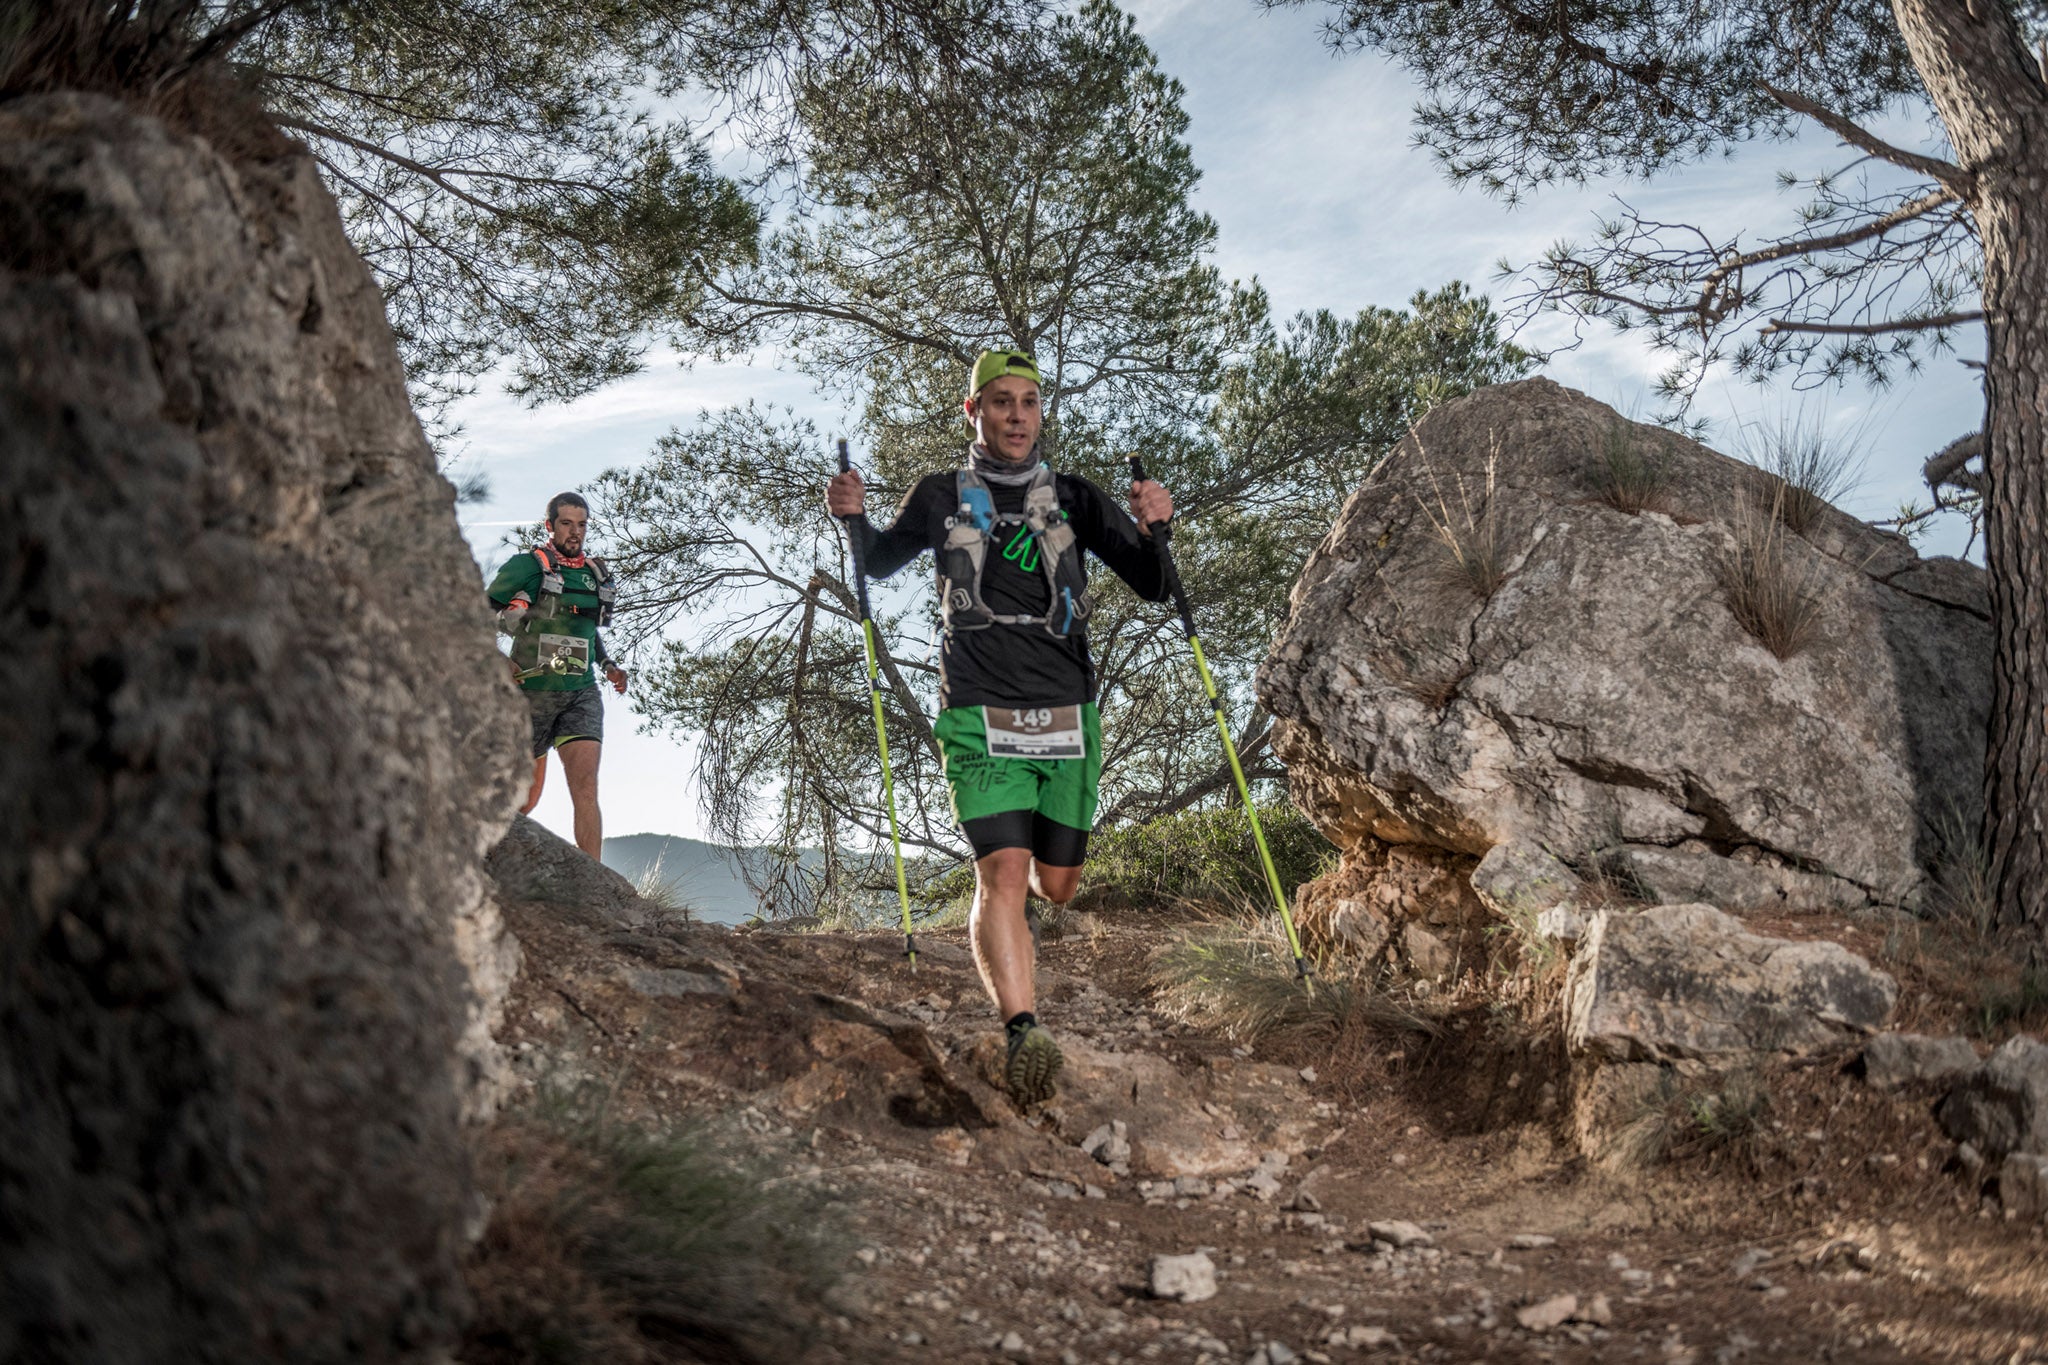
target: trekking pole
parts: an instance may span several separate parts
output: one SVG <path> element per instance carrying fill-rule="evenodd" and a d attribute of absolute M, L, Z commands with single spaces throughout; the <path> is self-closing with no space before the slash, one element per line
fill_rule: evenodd
<path fill-rule="evenodd" d="M 1171 528 L 1166 522 L 1156 522 L 1148 528 L 1175 606 L 1179 614 L 1237 789 L 1244 806 L 1267 881 L 1283 925 L 1298 977 L 1306 982 L 1310 974 L 1297 933 L 1227 722 L 1224 707 L 1208 666 L 1192 612 L 1169 547 Z M 1147 478 L 1139 455 L 1128 456 L 1133 482 L 1144 482 Z"/>
<path fill-rule="evenodd" d="M 911 913 L 899 833 L 881 690 L 876 629 L 872 621 L 864 562 L 864 549 L 861 538 L 850 517 L 845 517 L 844 522 L 853 565 L 859 614 L 862 628 L 871 703 L 883 773 L 885 801 L 888 817 L 905 942 L 905 954 L 914 972 L 917 959 L 917 949 L 911 925 Z M 848 441 L 841 439 L 836 443 L 840 473 L 851 472 Z"/>

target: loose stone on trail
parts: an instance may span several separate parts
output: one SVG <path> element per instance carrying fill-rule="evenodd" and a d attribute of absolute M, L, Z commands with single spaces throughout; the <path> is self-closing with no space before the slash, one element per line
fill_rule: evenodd
<path fill-rule="evenodd" d="M 1217 1290 L 1215 1266 L 1206 1253 L 1197 1252 L 1183 1255 L 1162 1255 L 1153 1257 L 1150 1274 L 1150 1290 L 1154 1297 L 1188 1303 L 1200 1302 L 1215 1297 Z"/>
<path fill-rule="evenodd" d="M 1559 1326 L 1572 1319 L 1579 1309 L 1576 1295 L 1566 1293 L 1554 1296 L 1516 1310 L 1516 1320 L 1523 1328 L 1533 1331 L 1546 1331 Z"/>
<path fill-rule="evenodd" d="M 1433 1237 L 1416 1224 L 1403 1220 L 1372 1221 L 1367 1228 L 1373 1238 L 1385 1242 L 1398 1249 L 1434 1246 Z"/>

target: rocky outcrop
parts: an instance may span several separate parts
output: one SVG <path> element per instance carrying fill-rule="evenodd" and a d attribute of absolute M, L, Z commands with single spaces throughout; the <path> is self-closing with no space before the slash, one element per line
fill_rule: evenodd
<path fill-rule="evenodd" d="M 503 975 L 504 944 L 484 897 L 480 861 L 508 820 L 521 760 L 518 702 L 493 651 L 473 565 L 409 404 L 378 296 L 309 160 L 281 143 L 272 159 L 231 165 L 202 143 L 103 98 L 38 95 L 0 105 L 0 500 L 8 548 L 0 567 L 7 742 L 0 749 L 7 988 L 0 996 L 0 1085 L 8 1120 L 0 1155 L 0 1358 L 106 1362 L 415 1360 L 440 1353 L 461 1314 L 457 1259 L 472 1203 L 460 1118 L 479 1078 L 459 1052 L 481 1018 L 469 962 Z"/>
<path fill-rule="evenodd" d="M 1917 902 L 1950 828 L 1975 828 L 1988 699 L 1990 634 L 1982 572 L 1950 559 L 1921 560 L 1904 541 L 1823 506 L 1803 537 L 1786 537 L 1785 563 L 1819 606 L 1812 642 L 1781 659 L 1737 623 L 1726 589 L 1738 508 L 1758 498 L 1758 471 L 1542 379 L 1484 390 L 1433 411 L 1352 497 L 1295 588 L 1291 618 L 1258 680 L 1296 799 L 1346 855 L 1373 843 L 1422 845 L 1474 857 L 1521 839 L 1584 871 L 1597 858 L 1637 896 L 1673 904 L 1705 899 L 1731 910 Z M 1603 470 L 1619 459 L 1661 470 L 1653 506 L 1631 514 L 1603 497 Z"/>
<path fill-rule="evenodd" d="M 1656 907 L 1636 913 L 1595 915 L 1573 960 L 1566 986 L 1566 1038 L 1572 1049 L 1617 1062 L 1723 1061 L 1751 1054 L 1805 1055 L 1838 1048 L 1883 1025 L 1897 998 L 1896 981 L 1835 943 L 1790 941 L 1747 933 L 1737 919 L 1706 905 Z"/>
<path fill-rule="evenodd" d="M 1994 1160 L 2015 1153 L 2048 1158 L 2048 1046 L 2022 1034 L 2003 1043 L 1979 1066 L 1964 1076 L 1938 1108 L 1938 1119 L 1949 1136 Z"/>
<path fill-rule="evenodd" d="M 1863 1052 L 1864 1079 L 1872 1086 L 1883 1089 L 1947 1082 L 1976 1070 L 1981 1063 L 1969 1040 L 1956 1036 L 1938 1037 L 1901 1033 L 1884 1033 L 1872 1038 Z"/>
<path fill-rule="evenodd" d="M 509 899 L 572 905 L 626 927 L 645 922 L 653 910 L 624 876 L 594 859 L 524 814 L 515 816 L 512 826 L 488 858 L 487 869 L 502 894 Z"/>

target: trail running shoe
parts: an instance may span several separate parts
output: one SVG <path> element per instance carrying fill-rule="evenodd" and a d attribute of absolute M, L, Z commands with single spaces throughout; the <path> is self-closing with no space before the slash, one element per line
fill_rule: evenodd
<path fill-rule="evenodd" d="M 1061 1051 L 1048 1032 L 1033 1023 L 1010 1038 L 1004 1077 L 1006 1086 L 1013 1099 L 1021 1107 L 1043 1103 L 1052 1097 L 1056 1089 L 1056 1079 L 1064 1061 Z"/>

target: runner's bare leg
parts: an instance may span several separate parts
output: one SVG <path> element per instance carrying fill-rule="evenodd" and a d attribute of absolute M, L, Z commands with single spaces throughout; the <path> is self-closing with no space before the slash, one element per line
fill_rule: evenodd
<path fill-rule="evenodd" d="M 1031 876 L 1031 852 L 1023 848 L 1004 848 L 984 856 L 976 862 L 977 889 L 970 922 L 976 964 L 984 984 L 1004 1021 L 1034 1008 L 1034 979 L 1032 946 L 1024 912 Z"/>
<path fill-rule="evenodd" d="M 544 789 L 546 773 L 547 755 L 544 753 L 535 759 L 530 789 L 525 801 L 521 808 L 521 814 L 530 814 L 541 798 Z"/>
<path fill-rule="evenodd" d="M 601 859 L 602 843 L 602 823 L 598 797 L 598 775 L 602 744 L 596 740 L 582 739 L 565 742 L 556 750 L 562 762 L 573 805 L 573 824 L 576 845 L 592 859 Z"/>

